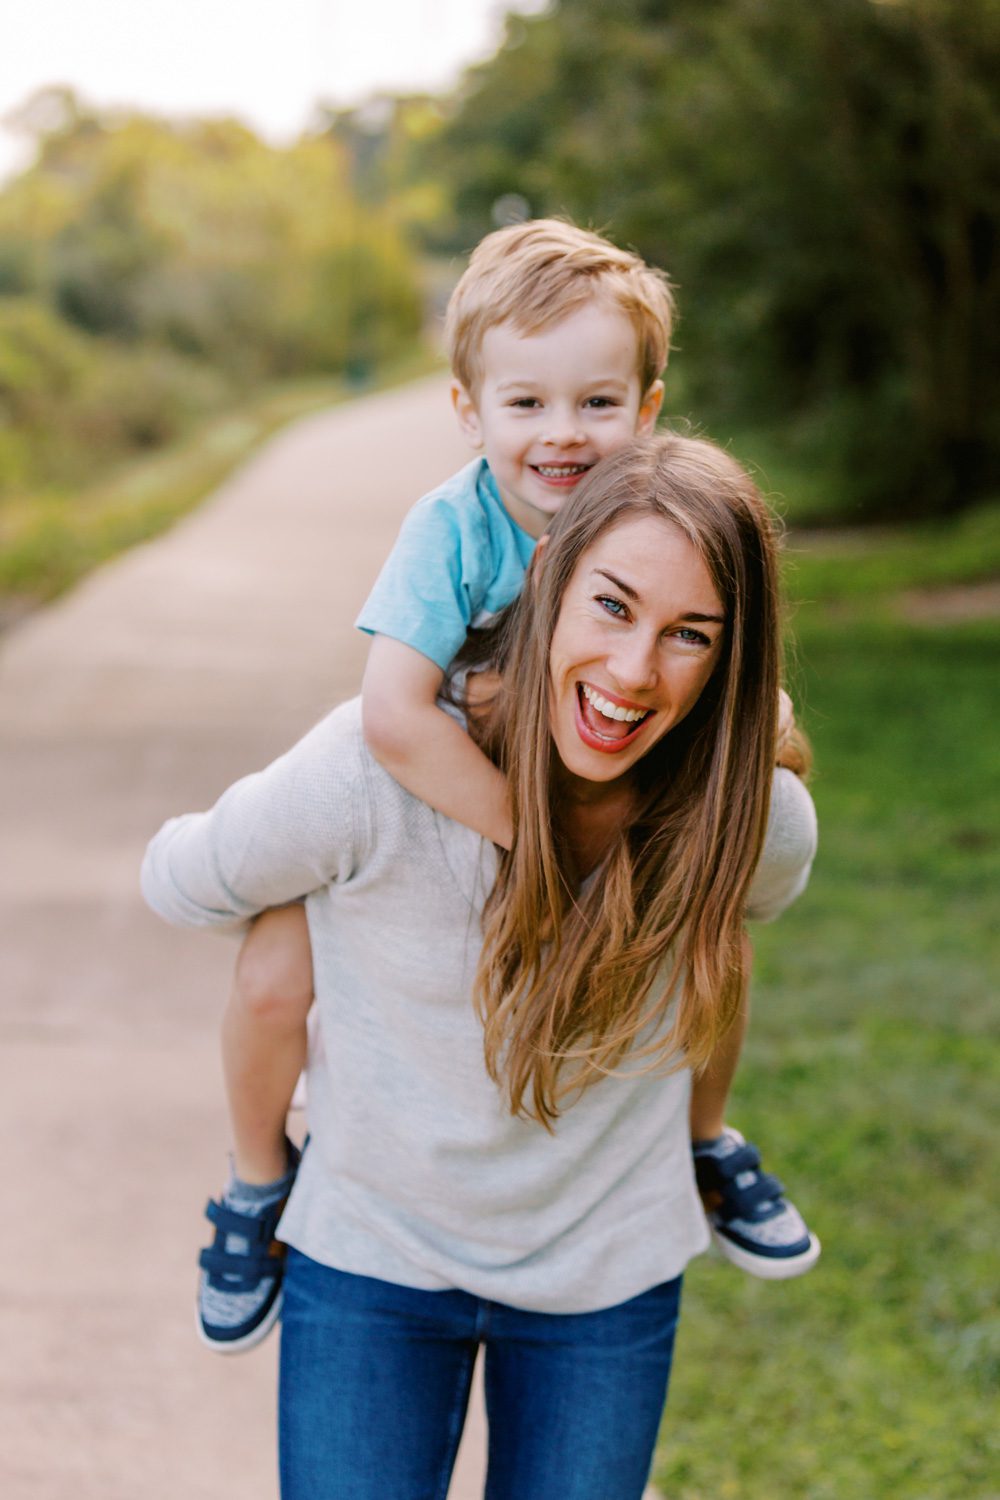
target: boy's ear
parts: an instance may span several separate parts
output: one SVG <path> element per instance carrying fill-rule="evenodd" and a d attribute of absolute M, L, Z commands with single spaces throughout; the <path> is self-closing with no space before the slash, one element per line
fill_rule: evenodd
<path fill-rule="evenodd" d="M 650 386 L 644 396 L 640 405 L 636 430 L 636 436 L 648 436 L 654 431 L 663 400 L 665 387 L 662 379 L 657 379 Z"/>
<path fill-rule="evenodd" d="M 483 446 L 482 428 L 477 408 L 473 397 L 457 379 L 453 379 L 450 388 L 451 399 L 460 429 L 473 448 L 479 448 Z"/>

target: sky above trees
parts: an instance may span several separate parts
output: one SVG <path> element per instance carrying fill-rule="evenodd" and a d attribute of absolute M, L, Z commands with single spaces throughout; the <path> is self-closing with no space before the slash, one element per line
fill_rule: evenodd
<path fill-rule="evenodd" d="M 17 109 L 35 89 L 65 83 L 95 106 L 133 105 L 147 112 L 170 114 L 236 114 L 272 139 L 288 139 L 306 126 L 315 103 L 348 104 L 379 90 L 444 89 L 467 63 L 487 55 L 499 42 L 506 10 L 541 10 L 544 0 L 369 0 L 363 6 L 334 0 L 246 0 L 236 8 L 227 0 L 105 0 L 82 6 L 78 0 L 5 0 L 3 49 L 0 55 L 0 118 Z M 14 169 L 20 161 L 18 135 L 0 126 L 0 177 Z"/>

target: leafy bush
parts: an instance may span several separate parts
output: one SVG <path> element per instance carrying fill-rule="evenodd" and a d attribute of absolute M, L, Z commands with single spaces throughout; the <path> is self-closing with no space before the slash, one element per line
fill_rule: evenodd
<path fill-rule="evenodd" d="M 312 137 L 280 151 L 233 121 L 172 123 L 136 115 L 96 115 L 66 90 L 48 90 L 24 107 L 22 123 L 36 132 L 38 163 L 0 193 L 0 495 L 80 485 L 129 455 L 173 443 L 194 421 L 276 379 L 331 374 L 366 375 L 416 342 L 423 320 L 423 301 L 409 250 L 390 210 L 358 202 L 342 147 L 329 136 Z"/>

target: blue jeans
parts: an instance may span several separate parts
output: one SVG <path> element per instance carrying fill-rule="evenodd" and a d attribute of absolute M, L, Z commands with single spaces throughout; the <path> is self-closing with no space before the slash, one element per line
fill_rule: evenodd
<path fill-rule="evenodd" d="M 459 1291 L 424 1291 L 330 1269 L 290 1249 L 286 1267 L 280 1364 L 279 1437 L 282 1500 L 445 1500 L 463 1424 L 477 1347 L 483 1343 L 490 1454 L 485 1500 L 639 1500 L 646 1484 L 667 1387 L 680 1300 L 680 1276 L 618 1306 L 591 1313 L 556 1315 L 521 1311 Z"/>

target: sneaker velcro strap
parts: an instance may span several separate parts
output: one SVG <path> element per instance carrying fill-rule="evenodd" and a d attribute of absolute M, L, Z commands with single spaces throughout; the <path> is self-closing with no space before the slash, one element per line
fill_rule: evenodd
<path fill-rule="evenodd" d="M 730 1182 L 745 1171 L 754 1171 L 759 1167 L 761 1158 L 758 1149 L 750 1144 L 744 1144 L 732 1152 L 720 1158 L 714 1159 L 719 1177 Z"/>
<path fill-rule="evenodd" d="M 742 1187 L 732 1183 L 727 1186 L 723 1199 L 725 1212 L 731 1217 L 738 1218 L 750 1216 L 763 1202 L 780 1200 L 784 1187 L 777 1178 L 765 1173 L 757 1174 L 753 1181 Z"/>
<path fill-rule="evenodd" d="M 274 1236 L 274 1228 L 280 1213 L 281 1204 L 270 1205 L 259 1215 L 241 1213 L 224 1204 L 209 1200 L 205 1211 L 206 1217 L 224 1234 L 238 1234 L 252 1244 L 270 1243 Z"/>
<path fill-rule="evenodd" d="M 250 1255 L 238 1254 L 211 1247 L 200 1252 L 198 1265 L 213 1277 L 224 1277 L 227 1290 L 253 1290 L 261 1280 L 277 1278 L 282 1274 L 282 1258 L 259 1251 Z"/>

